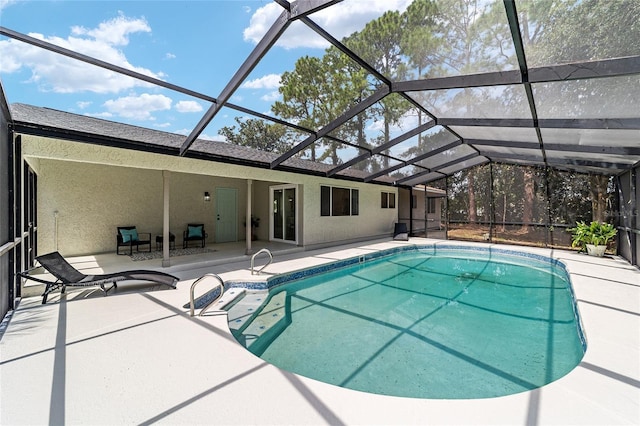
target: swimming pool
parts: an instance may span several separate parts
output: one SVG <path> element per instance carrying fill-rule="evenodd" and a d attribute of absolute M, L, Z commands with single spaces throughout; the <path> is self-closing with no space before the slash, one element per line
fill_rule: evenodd
<path fill-rule="evenodd" d="M 545 257 L 491 249 L 433 246 L 382 252 L 272 279 L 270 291 L 254 292 L 229 310 L 229 325 L 236 339 L 253 353 L 282 369 L 342 387 L 378 394 L 421 398 L 481 398 L 501 396 L 537 388 L 564 376 L 580 362 L 586 348 L 568 276 L 561 263 Z"/>

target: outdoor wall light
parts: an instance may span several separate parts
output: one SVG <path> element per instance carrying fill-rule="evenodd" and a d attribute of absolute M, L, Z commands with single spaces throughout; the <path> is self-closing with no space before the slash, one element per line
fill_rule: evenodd
<path fill-rule="evenodd" d="M 205 202 L 209 202 L 211 199 L 209 192 L 206 192 L 205 190 L 204 195 L 204 200 Z"/>

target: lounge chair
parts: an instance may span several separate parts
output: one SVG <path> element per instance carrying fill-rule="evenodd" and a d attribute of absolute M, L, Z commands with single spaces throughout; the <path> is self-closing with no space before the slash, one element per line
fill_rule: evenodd
<path fill-rule="evenodd" d="M 77 270 L 62 257 L 58 251 L 36 257 L 36 259 L 40 265 L 42 267 L 54 276 L 57 280 L 52 282 L 32 275 L 31 272 L 38 267 L 16 274 L 23 278 L 46 284 L 45 290 L 43 296 L 42 304 L 46 303 L 48 295 L 56 289 L 61 288 L 61 294 L 65 293 L 66 286 L 78 286 L 82 287 L 93 286 L 99 286 L 106 295 L 113 288 L 117 288 L 116 282 L 127 280 L 136 280 L 149 281 L 170 286 L 175 289 L 178 278 L 163 272 L 148 270 L 133 270 L 107 274 L 95 275 L 86 275 Z M 112 286 L 107 289 L 104 288 L 107 283 L 112 283 Z"/>
<path fill-rule="evenodd" d="M 393 240 L 409 241 L 408 240 L 408 232 L 407 227 L 405 223 L 395 223 L 393 238 Z"/>

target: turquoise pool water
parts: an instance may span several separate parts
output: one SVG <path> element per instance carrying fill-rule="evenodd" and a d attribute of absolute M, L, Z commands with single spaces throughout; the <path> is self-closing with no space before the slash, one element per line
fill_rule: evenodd
<path fill-rule="evenodd" d="M 261 358 L 285 370 L 342 387 L 378 394 L 420 398 L 484 398 L 512 394 L 540 387 L 565 375 L 579 363 L 584 354 L 585 347 L 567 274 L 561 266 L 535 258 L 503 255 L 475 250 L 440 250 L 436 253 L 428 251 L 411 251 L 388 256 L 276 286 L 252 307 L 238 305 L 230 310 L 230 327 L 236 339 Z M 233 309 L 248 310 L 232 314 Z"/>

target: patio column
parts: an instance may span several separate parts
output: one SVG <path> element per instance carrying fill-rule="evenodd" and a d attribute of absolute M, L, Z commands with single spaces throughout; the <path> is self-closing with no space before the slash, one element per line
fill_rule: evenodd
<path fill-rule="evenodd" d="M 252 184 L 252 180 L 248 178 L 247 183 L 247 199 L 246 222 L 246 249 L 245 254 L 252 254 L 252 228 L 251 224 L 252 206 L 252 197 L 253 193 Z"/>
<path fill-rule="evenodd" d="M 163 251 L 163 255 L 162 266 L 166 267 L 170 266 L 170 261 L 169 250 L 170 246 L 169 233 L 169 217 L 170 183 L 170 171 L 166 170 L 163 170 L 163 246 L 162 244 Z"/>

